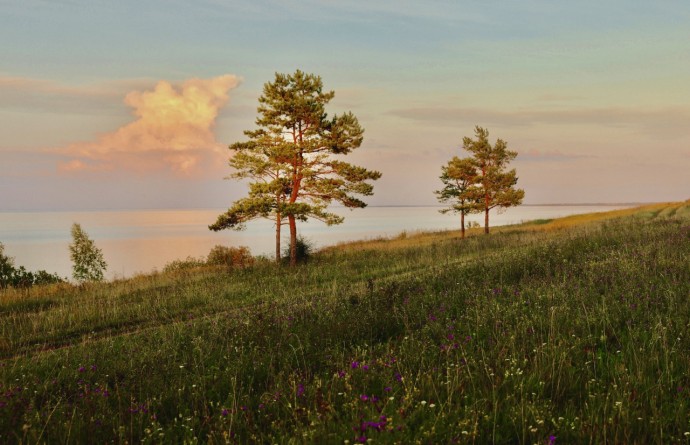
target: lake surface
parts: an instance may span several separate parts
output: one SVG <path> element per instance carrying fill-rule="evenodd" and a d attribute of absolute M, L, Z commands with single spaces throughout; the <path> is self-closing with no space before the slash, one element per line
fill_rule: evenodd
<path fill-rule="evenodd" d="M 206 256 L 214 245 L 247 246 L 254 255 L 274 256 L 275 247 L 274 226 L 269 220 L 257 220 L 249 223 L 245 231 L 210 232 L 207 228 L 224 209 L 189 210 L 156 210 L 65 212 L 0 212 L 0 240 L 5 246 L 5 254 L 15 258 L 15 266 L 23 266 L 32 271 L 41 269 L 67 277 L 72 277 L 68 246 L 71 241 L 70 229 L 73 222 L 78 222 L 102 251 L 108 265 L 107 278 L 128 277 L 140 272 L 149 272 L 177 259 Z M 432 231 L 459 228 L 459 216 L 452 214 L 439 214 L 440 207 L 369 207 L 352 211 L 342 208 L 332 209 L 336 213 L 345 216 L 345 223 L 330 227 L 317 221 L 298 223 L 298 232 L 319 247 L 347 241 L 393 236 L 401 232 Z M 606 211 L 629 207 L 625 205 L 536 205 L 511 208 L 500 214 L 492 211 L 490 215 L 491 226 L 508 225 L 536 219 L 555 218 L 575 214 Z M 467 220 L 483 223 L 483 214 L 469 216 Z M 287 240 L 288 228 L 284 227 L 283 245 Z"/>

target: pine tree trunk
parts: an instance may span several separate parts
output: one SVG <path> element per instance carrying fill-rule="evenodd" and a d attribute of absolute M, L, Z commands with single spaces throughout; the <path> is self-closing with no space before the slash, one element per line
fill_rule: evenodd
<path fill-rule="evenodd" d="M 276 218 L 276 236 L 275 243 L 276 241 L 275 251 L 276 255 L 275 259 L 276 263 L 280 263 L 281 257 L 280 247 L 281 241 L 281 214 L 277 211 Z"/>
<path fill-rule="evenodd" d="M 485 234 L 489 234 L 489 209 L 487 206 L 485 209 Z"/>
<path fill-rule="evenodd" d="M 461 215 L 461 239 L 464 239 L 465 237 L 465 213 L 461 211 L 460 213 Z"/>
<path fill-rule="evenodd" d="M 296 221 L 294 215 L 288 215 L 289 226 L 290 230 L 290 266 L 292 267 L 296 266 L 297 262 L 297 251 L 296 240 L 297 236 L 296 225 Z"/>

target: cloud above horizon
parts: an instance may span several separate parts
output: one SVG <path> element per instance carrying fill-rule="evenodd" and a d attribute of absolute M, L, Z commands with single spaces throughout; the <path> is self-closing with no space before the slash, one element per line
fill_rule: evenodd
<path fill-rule="evenodd" d="M 636 109 L 620 107 L 600 108 L 499 110 L 484 108 L 460 107 L 418 107 L 390 110 L 387 114 L 400 118 L 426 123 L 435 122 L 441 125 L 460 122 L 472 123 L 483 122 L 508 126 L 528 126 L 538 124 L 561 125 L 588 125 L 621 128 L 628 127 L 655 137 L 660 136 L 667 138 L 681 138 L 687 136 L 686 123 L 690 118 L 690 110 L 686 107 L 669 107 L 654 109 Z"/>
<path fill-rule="evenodd" d="M 230 74 L 208 79 L 188 79 L 177 86 L 165 80 L 160 80 L 151 91 L 132 91 L 125 96 L 124 103 L 132 108 L 136 119 L 114 131 L 103 134 L 96 141 L 74 143 L 57 151 L 67 159 L 58 163 L 58 172 L 69 174 L 83 172 L 126 171 L 144 173 L 159 171 L 168 171 L 180 176 L 190 176 L 210 166 L 224 162 L 222 145 L 217 142 L 213 131 L 219 111 L 229 101 L 229 91 L 238 86 L 240 78 Z"/>

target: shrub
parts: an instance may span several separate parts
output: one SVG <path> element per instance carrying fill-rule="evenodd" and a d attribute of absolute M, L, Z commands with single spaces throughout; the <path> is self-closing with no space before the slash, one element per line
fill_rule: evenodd
<path fill-rule="evenodd" d="M 296 241 L 297 259 L 297 263 L 306 263 L 312 255 L 314 251 L 314 247 L 313 242 L 301 236 L 299 236 Z M 283 257 L 285 261 L 289 263 L 290 257 L 290 245 L 288 244 L 285 249 L 283 253 Z"/>
<path fill-rule="evenodd" d="M 252 265 L 254 263 L 254 259 L 251 255 L 249 248 L 244 246 L 236 247 L 228 247 L 219 245 L 215 245 L 211 250 L 208 255 L 206 262 L 208 265 L 219 266 L 224 266 L 230 268 L 245 268 Z"/>
<path fill-rule="evenodd" d="M 4 289 L 8 287 L 11 281 L 12 276 L 14 272 L 14 259 L 4 254 L 4 246 L 0 241 L 0 289 Z"/>
<path fill-rule="evenodd" d="M 9 287 L 20 288 L 27 288 L 36 285 L 43 285 L 64 282 L 65 280 L 56 274 L 50 274 L 44 270 L 40 270 L 36 272 L 27 271 L 23 265 L 18 268 L 14 268 L 14 259 L 4 254 L 4 245 L 0 242 L 0 289 L 5 289 Z"/>
<path fill-rule="evenodd" d="M 175 260 L 168 263 L 164 266 L 163 271 L 165 273 L 173 272 L 177 272 L 199 268 L 204 267 L 206 263 L 203 258 L 199 258 L 199 259 L 189 256 L 183 260 Z"/>

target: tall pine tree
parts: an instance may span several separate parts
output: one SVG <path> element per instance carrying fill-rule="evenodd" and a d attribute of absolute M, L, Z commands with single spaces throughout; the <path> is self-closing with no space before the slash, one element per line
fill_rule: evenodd
<path fill-rule="evenodd" d="M 476 125 L 475 130 L 475 139 L 464 137 L 463 142 L 463 148 L 472 154 L 472 160 L 477 170 L 478 175 L 476 181 L 482 206 L 485 214 L 485 233 L 489 234 L 489 211 L 494 208 L 505 208 L 520 205 L 525 194 L 524 190 L 514 188 L 517 182 L 516 169 L 506 171 L 507 165 L 517 156 L 517 152 L 508 150 L 506 142 L 499 138 L 493 146 L 489 141 L 489 131 Z"/>
<path fill-rule="evenodd" d="M 373 186 L 366 181 L 380 179 L 381 173 L 350 164 L 339 159 L 339 155 L 345 155 L 360 146 L 363 140 L 363 130 L 355 116 L 349 112 L 329 118 L 324 108 L 334 96 L 334 91 L 324 92 L 321 77 L 297 70 L 293 75 L 276 73 L 274 81 L 265 84 L 259 104 L 256 122 L 258 129 L 244 132 L 250 140 L 233 144 L 229 148 L 236 153 L 229 164 L 237 171 L 230 177 L 250 179 L 248 196 L 237 201 L 208 228 L 212 230 L 241 229 L 245 222 L 260 217 L 270 218 L 276 223 L 276 259 L 280 260 L 280 228 L 286 221 L 290 231 L 290 264 L 295 266 L 297 258 L 297 236 L 296 221 L 305 221 L 311 217 L 330 225 L 343 223 L 343 218 L 327 210 L 328 205 L 335 201 L 349 208 L 361 208 L 367 205 L 354 195 L 368 196 L 373 194 Z"/>

